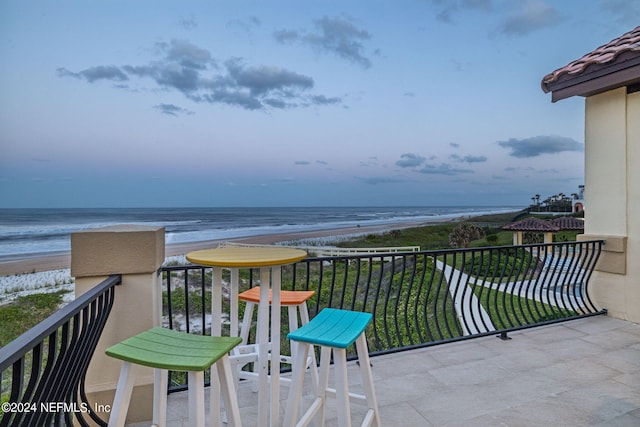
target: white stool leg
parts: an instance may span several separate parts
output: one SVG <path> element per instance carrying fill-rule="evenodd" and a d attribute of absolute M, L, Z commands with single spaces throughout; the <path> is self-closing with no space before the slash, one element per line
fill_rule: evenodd
<path fill-rule="evenodd" d="M 123 427 L 125 423 L 127 413 L 134 384 L 136 375 L 136 366 L 129 362 L 124 361 L 122 365 L 110 416 L 108 426 L 111 427 Z"/>
<path fill-rule="evenodd" d="M 248 337 L 252 322 L 253 318 L 253 310 L 256 303 L 250 302 L 246 302 L 246 304 L 242 323 L 240 336 L 242 339 L 241 345 L 248 345 Z"/>
<path fill-rule="evenodd" d="M 236 391 L 234 384 L 231 366 L 228 356 L 225 356 L 216 362 L 216 367 L 218 372 L 224 405 L 226 410 L 227 422 L 234 427 L 241 427 L 240 415 Z"/>
<path fill-rule="evenodd" d="M 373 381 L 372 373 L 371 369 L 367 343 L 365 334 L 363 332 L 356 341 L 356 345 L 361 375 L 363 383 L 368 409 L 367 417 L 362 425 L 372 425 L 380 427 L 380 422 L 378 406 Z"/>
<path fill-rule="evenodd" d="M 315 390 L 316 398 L 313 404 L 307 411 L 308 416 L 300 422 L 304 421 L 308 424 L 311 418 L 320 410 L 320 416 L 316 425 L 321 426 L 325 426 L 325 412 L 330 363 L 332 351 L 332 347 L 321 346 L 321 356 L 319 378 L 318 386 Z"/>
<path fill-rule="evenodd" d="M 191 427 L 204 427 L 204 372 L 202 371 L 197 372 L 189 371 L 188 374 L 188 396 L 189 418 L 189 423 Z"/>
<path fill-rule="evenodd" d="M 334 364 L 336 384 L 336 396 L 338 416 L 338 425 L 341 427 L 351 427 L 350 405 L 347 375 L 346 354 L 346 350 L 341 348 L 333 348 L 334 360 Z"/>
<path fill-rule="evenodd" d="M 210 402 L 209 406 L 210 410 L 210 423 L 211 427 L 217 427 L 221 425 L 220 416 L 221 410 L 220 395 L 220 391 L 218 370 L 213 366 L 210 369 Z"/>
<path fill-rule="evenodd" d="M 311 346 L 306 343 L 296 343 L 297 352 L 300 357 L 293 358 L 292 372 L 293 372 L 287 403 L 284 422 L 283 426 L 290 427 L 296 426 L 295 425 L 298 414 L 298 410 L 301 400 L 303 385 L 304 381 L 305 365 L 304 360 L 306 360 L 307 355 Z"/>
<path fill-rule="evenodd" d="M 310 370 L 311 374 L 312 382 L 314 389 L 317 389 L 319 380 L 318 376 L 317 361 L 315 352 L 312 346 L 307 365 Z M 299 307 L 300 313 L 301 325 L 305 325 L 309 322 L 309 318 L 308 309 L 306 302 L 305 302 Z"/>
<path fill-rule="evenodd" d="M 168 371 L 164 369 L 156 369 L 154 371 L 154 387 L 153 410 L 153 414 L 152 425 L 159 426 L 166 426 L 167 402 L 168 375 Z"/>
<path fill-rule="evenodd" d="M 295 305 L 288 305 L 288 310 L 289 332 L 294 331 L 298 329 L 297 306 Z M 281 360 L 285 363 L 293 365 L 294 361 L 296 357 L 296 350 L 299 345 L 299 343 L 295 341 L 290 341 L 290 356 L 281 356 Z"/>
<path fill-rule="evenodd" d="M 240 338 L 242 339 L 241 347 L 249 344 L 248 340 L 253 320 L 253 314 L 255 303 L 251 302 L 246 302 L 240 334 Z M 250 362 L 244 361 L 236 361 L 234 372 L 234 382 L 236 390 L 239 386 L 239 378 L 240 372 L 245 365 Z M 239 347 L 234 348 L 233 353 L 237 356 L 242 356 Z M 256 384 L 252 385 L 254 392 L 257 392 L 258 388 Z M 256 372 L 257 367 L 257 363 L 254 362 L 254 372 Z"/>

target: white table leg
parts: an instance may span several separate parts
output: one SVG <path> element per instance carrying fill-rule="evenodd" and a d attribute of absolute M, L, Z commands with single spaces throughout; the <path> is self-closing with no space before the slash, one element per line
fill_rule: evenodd
<path fill-rule="evenodd" d="M 268 368 L 269 356 L 268 352 L 269 342 L 269 292 L 270 272 L 270 268 L 260 268 L 261 283 L 260 290 L 260 303 L 258 306 L 258 324 L 260 327 L 258 332 L 259 336 L 258 341 L 258 403 L 258 419 L 259 425 L 268 425 L 269 416 L 268 373 Z"/>
<path fill-rule="evenodd" d="M 271 287 L 272 291 L 271 324 L 271 391 L 270 395 L 271 401 L 271 426 L 275 427 L 279 426 L 279 411 L 280 405 L 279 401 L 280 381 L 280 354 L 281 332 L 281 268 L 275 265 L 271 270 Z"/>
<path fill-rule="evenodd" d="M 212 270 L 212 308 L 211 331 L 211 336 L 221 336 L 222 299 L 222 269 L 215 266 Z M 214 364 L 210 370 L 210 426 L 217 427 L 220 425 L 220 415 L 221 410 L 220 399 L 220 390 L 218 372 Z"/>
<path fill-rule="evenodd" d="M 232 268 L 231 271 L 230 296 L 230 336 L 236 337 L 240 336 L 238 328 L 239 324 L 239 300 L 238 296 L 239 292 L 239 268 Z"/>

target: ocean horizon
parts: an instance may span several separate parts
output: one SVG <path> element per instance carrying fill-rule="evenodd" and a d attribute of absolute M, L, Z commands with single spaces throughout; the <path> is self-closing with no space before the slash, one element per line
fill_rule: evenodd
<path fill-rule="evenodd" d="M 468 216 L 516 211 L 523 208 L 515 206 L 402 206 L 398 207 L 263 207 L 169 208 L 0 208 L 0 257 L 26 256 L 38 254 L 52 254 L 70 251 L 70 235 L 74 232 L 120 224 L 130 224 L 165 227 L 167 244 L 181 243 L 285 233 L 411 222 L 431 221 Z"/>

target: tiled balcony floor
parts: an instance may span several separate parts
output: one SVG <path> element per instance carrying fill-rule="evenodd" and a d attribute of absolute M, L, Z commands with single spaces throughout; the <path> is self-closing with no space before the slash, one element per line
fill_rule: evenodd
<path fill-rule="evenodd" d="M 374 377 L 383 426 L 598 426 L 640 426 L 640 325 L 603 316 L 584 319 L 512 333 L 509 341 L 488 337 L 374 358 L 372 360 Z M 188 426 L 186 393 L 170 394 L 169 426 Z M 249 384 L 242 384 L 240 392 L 241 415 L 245 426 L 255 426 L 257 408 Z M 354 425 L 359 425 L 363 412 L 360 405 L 353 403 Z M 350 380 L 359 383 L 355 364 L 350 362 Z M 334 414 L 330 408 L 327 414 L 327 426 L 337 425 Z M 282 408 L 288 391 L 288 387 L 282 387 Z"/>

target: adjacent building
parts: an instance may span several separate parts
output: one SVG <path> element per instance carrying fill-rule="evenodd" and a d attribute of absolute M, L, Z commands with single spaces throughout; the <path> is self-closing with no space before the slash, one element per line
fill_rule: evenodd
<path fill-rule="evenodd" d="M 640 26 L 545 76 L 542 81 L 543 92 L 551 93 L 553 102 L 574 96 L 585 96 L 585 187 L 589 190 L 585 196 L 588 207 L 585 211 L 585 233 L 580 239 L 606 239 L 604 250 L 591 282 L 594 286 L 593 294 L 600 306 L 608 309 L 610 315 L 640 323 Z"/>

